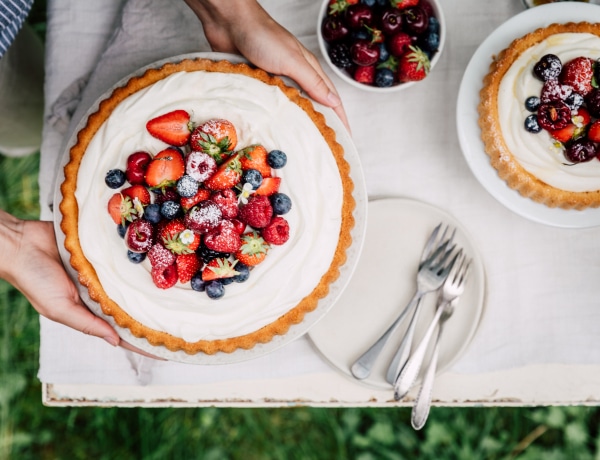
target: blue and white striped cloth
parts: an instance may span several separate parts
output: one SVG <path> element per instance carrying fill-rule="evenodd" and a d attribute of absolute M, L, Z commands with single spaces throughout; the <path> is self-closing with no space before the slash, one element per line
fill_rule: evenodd
<path fill-rule="evenodd" d="M 33 4 L 33 0 L 0 0 L 0 59 L 7 50 L 19 31 Z"/>

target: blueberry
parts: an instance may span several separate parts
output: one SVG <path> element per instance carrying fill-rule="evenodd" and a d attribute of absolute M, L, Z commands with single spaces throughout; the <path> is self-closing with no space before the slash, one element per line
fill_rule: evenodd
<path fill-rule="evenodd" d="M 386 45 L 383 42 L 378 45 L 380 50 L 379 58 L 379 62 L 384 62 L 388 60 L 390 56 L 390 55 L 389 51 Z"/>
<path fill-rule="evenodd" d="M 437 18 L 433 16 L 430 16 L 428 20 L 428 31 L 433 33 L 437 33 L 439 34 L 440 27 L 439 22 Z"/>
<path fill-rule="evenodd" d="M 123 238 L 126 232 L 129 222 L 127 221 L 126 220 L 124 224 L 118 224 L 117 227 L 117 232 L 120 237 Z"/>
<path fill-rule="evenodd" d="M 209 282 L 205 286 L 205 291 L 208 297 L 212 299 L 217 299 L 222 297 L 225 293 L 225 289 L 223 285 L 218 280 L 214 280 Z"/>
<path fill-rule="evenodd" d="M 267 156 L 267 162 L 271 168 L 276 169 L 280 169 L 284 167 L 287 163 L 287 155 L 283 151 L 279 150 L 271 150 Z"/>
<path fill-rule="evenodd" d="M 375 85 L 379 87 L 391 87 L 394 83 L 394 74 L 392 70 L 387 68 L 380 68 L 382 69 L 377 69 L 375 77 Z"/>
<path fill-rule="evenodd" d="M 376 0 L 376 4 L 379 6 L 383 7 L 385 6 L 389 6 L 389 0 Z"/>
<path fill-rule="evenodd" d="M 527 131 L 531 133 L 537 133 L 541 131 L 542 129 L 538 121 L 537 115 L 533 114 L 531 114 L 525 119 L 524 126 Z"/>
<path fill-rule="evenodd" d="M 144 209 L 144 218 L 153 224 L 157 224 L 162 218 L 161 209 L 161 205 L 153 203 L 148 205 Z"/>
<path fill-rule="evenodd" d="M 175 201 L 169 200 L 164 202 L 160 206 L 160 211 L 161 215 L 167 219 L 171 220 L 177 217 L 180 213 L 182 209 L 181 204 Z"/>
<path fill-rule="evenodd" d="M 376 0 L 361 0 L 361 3 L 367 6 L 371 7 L 375 6 L 376 2 Z"/>
<path fill-rule="evenodd" d="M 434 52 L 438 50 L 440 43 L 440 38 L 438 33 L 434 32 L 429 32 L 425 37 L 422 43 L 423 47 L 424 48 L 429 51 Z"/>
<path fill-rule="evenodd" d="M 220 283 L 224 286 L 228 285 L 234 282 L 234 281 L 233 277 L 226 277 L 228 278 L 223 278 L 219 279 Z"/>
<path fill-rule="evenodd" d="M 584 97 L 578 93 L 572 92 L 564 101 L 570 109 L 574 111 L 578 109 L 583 105 L 584 101 Z"/>
<path fill-rule="evenodd" d="M 234 282 L 240 283 L 244 282 L 249 278 L 250 274 L 250 267 L 238 262 L 235 267 L 235 270 L 240 273 L 232 278 Z"/>
<path fill-rule="evenodd" d="M 281 215 L 285 214 L 290 211 L 292 204 L 291 200 L 288 195 L 279 192 L 270 196 L 270 202 L 273 209 L 273 213 L 276 215 Z"/>
<path fill-rule="evenodd" d="M 112 169 L 107 172 L 105 178 L 105 182 L 108 187 L 112 189 L 116 189 L 120 187 L 125 183 L 126 179 L 125 173 L 119 169 Z"/>
<path fill-rule="evenodd" d="M 263 178 L 261 174 L 258 170 L 254 169 L 247 169 L 242 175 L 242 181 L 245 183 L 249 183 L 255 191 L 262 184 Z"/>
<path fill-rule="evenodd" d="M 181 177 L 177 182 L 176 189 L 180 196 L 186 198 L 193 197 L 198 191 L 199 187 L 199 183 L 192 177 L 186 174 Z"/>
<path fill-rule="evenodd" d="M 139 253 L 129 250 L 128 249 L 127 254 L 129 261 L 135 264 L 138 264 L 144 261 L 146 257 L 146 253 Z"/>
<path fill-rule="evenodd" d="M 351 32 L 350 37 L 351 35 L 351 40 L 354 42 L 358 40 L 370 40 L 371 38 L 370 33 L 367 29 L 363 28 L 359 29 Z"/>
<path fill-rule="evenodd" d="M 541 103 L 540 98 L 536 96 L 529 96 L 525 101 L 525 107 L 528 111 L 532 112 L 536 112 L 538 109 Z"/>
<path fill-rule="evenodd" d="M 201 272 L 199 272 L 192 276 L 190 283 L 191 283 L 191 288 L 196 291 L 200 292 L 204 292 L 207 283 L 206 282 L 202 280 Z"/>

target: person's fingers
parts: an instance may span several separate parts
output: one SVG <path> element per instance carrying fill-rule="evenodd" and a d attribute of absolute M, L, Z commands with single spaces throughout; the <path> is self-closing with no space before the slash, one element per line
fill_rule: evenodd
<path fill-rule="evenodd" d="M 121 340 L 120 344 L 119 344 L 121 348 L 131 351 L 144 356 L 147 357 L 163 361 L 168 361 L 165 359 L 148 353 L 124 340 Z"/>
<path fill-rule="evenodd" d="M 55 306 L 51 309 L 46 310 L 45 315 L 50 319 L 68 326 L 85 334 L 101 338 L 113 346 L 119 346 L 120 339 L 117 333 L 106 321 L 95 315 L 83 305 L 73 302 L 61 307 Z"/>

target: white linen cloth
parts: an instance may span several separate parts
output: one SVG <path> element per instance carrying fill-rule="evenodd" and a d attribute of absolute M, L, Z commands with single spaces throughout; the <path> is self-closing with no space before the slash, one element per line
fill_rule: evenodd
<path fill-rule="evenodd" d="M 406 91 L 382 95 L 359 91 L 331 74 L 343 99 L 366 178 L 369 197 L 392 196 L 408 197 L 430 203 L 451 213 L 468 229 L 483 258 L 488 279 L 485 312 L 479 330 L 467 352 L 452 366 L 452 372 L 477 373 L 541 363 L 600 364 L 600 307 L 599 229 L 562 229 L 535 223 L 511 212 L 489 195 L 473 176 L 461 153 L 456 131 L 456 101 L 461 78 L 472 54 L 487 35 L 503 22 L 524 9 L 520 0 L 498 2 L 491 0 L 443 0 L 448 38 L 443 56 L 427 80 Z M 50 0 L 49 5 L 46 96 L 47 108 L 40 181 L 43 218 L 52 219 L 53 169 L 60 154 L 70 112 L 77 106 L 74 124 L 96 98 L 126 74 L 152 61 L 185 52 L 209 50 L 197 20 L 181 0 L 118 0 L 91 3 L 72 0 Z M 243 363 L 215 366 L 198 366 L 150 360 L 109 346 L 95 338 L 88 337 L 42 318 L 39 379 L 49 383 L 180 384 L 259 378 L 274 378 L 328 371 L 328 366 L 317 354 L 304 337 L 266 356 Z M 317 16 L 321 1 L 308 0 L 266 0 L 260 3 L 281 23 L 295 34 L 306 46 L 320 56 L 316 38 Z M 81 95 L 87 75 L 91 75 Z M 53 105 L 62 93 L 59 105 Z"/>

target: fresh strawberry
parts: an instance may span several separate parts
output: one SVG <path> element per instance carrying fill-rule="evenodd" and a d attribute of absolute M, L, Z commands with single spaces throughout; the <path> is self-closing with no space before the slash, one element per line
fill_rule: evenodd
<path fill-rule="evenodd" d="M 236 217 L 238 213 L 238 199 L 236 193 L 231 189 L 225 189 L 212 192 L 210 196 L 210 200 L 218 206 L 222 213 L 223 219 L 232 219 Z"/>
<path fill-rule="evenodd" d="M 262 262 L 265 258 L 270 247 L 268 243 L 255 230 L 244 234 L 242 237 L 242 244 L 239 250 L 235 254 L 235 258 L 245 265 L 250 266 L 255 266 Z"/>
<path fill-rule="evenodd" d="M 254 193 L 257 195 L 269 196 L 274 194 L 278 192 L 280 185 L 281 181 L 281 177 L 268 177 L 270 178 L 265 178 L 259 187 Z"/>
<path fill-rule="evenodd" d="M 150 163 L 146 170 L 145 180 L 148 186 L 161 189 L 167 187 L 172 187 L 178 179 L 182 177 L 185 171 L 185 164 L 182 156 L 177 150 L 168 148 L 158 153 Z"/>
<path fill-rule="evenodd" d="M 423 80 L 429 72 L 430 68 L 430 62 L 428 56 L 419 48 L 411 45 L 408 52 L 399 58 L 398 75 L 399 82 L 406 82 Z"/>
<path fill-rule="evenodd" d="M 190 115 L 184 110 L 174 110 L 174 111 L 163 114 L 148 121 L 146 125 L 147 131 L 154 137 L 170 145 L 177 146 L 182 146 L 187 144 L 190 138 L 191 126 Z"/>
<path fill-rule="evenodd" d="M 180 203 L 184 211 L 187 211 L 197 204 L 208 199 L 211 193 L 210 191 L 202 188 L 200 188 L 196 194 L 192 197 L 186 198 L 181 196 Z"/>
<path fill-rule="evenodd" d="M 225 258 L 215 258 L 206 265 L 202 271 L 202 281 L 209 281 L 226 278 L 230 278 L 239 274 L 239 272 L 235 270 L 235 266 L 237 263 L 237 261 L 232 262 Z"/>
<path fill-rule="evenodd" d="M 400 57 L 408 51 L 409 47 L 412 43 L 412 39 L 407 33 L 403 32 L 398 32 L 389 39 L 388 43 L 388 47 L 389 51 L 392 55 L 396 57 Z"/>
<path fill-rule="evenodd" d="M 237 251 L 241 245 L 241 240 L 240 235 L 236 230 L 233 223 L 227 220 L 222 220 L 218 227 L 205 235 L 204 240 L 204 245 L 211 250 L 226 253 L 232 253 Z"/>
<path fill-rule="evenodd" d="M 191 279 L 201 267 L 201 264 L 196 254 L 194 253 L 188 253 L 184 254 L 181 254 L 176 257 L 177 276 L 180 283 L 188 283 Z"/>
<path fill-rule="evenodd" d="M 172 252 L 167 249 L 160 243 L 157 243 L 151 247 L 147 254 L 147 257 L 152 267 L 158 269 L 164 269 L 174 264 L 176 259 L 176 257 Z"/>
<path fill-rule="evenodd" d="M 271 176 L 271 168 L 267 161 L 268 153 L 264 146 L 256 144 L 245 148 L 240 151 L 241 154 L 240 159 L 241 166 L 243 171 L 251 169 L 255 169 L 259 171 L 264 179 Z"/>
<path fill-rule="evenodd" d="M 167 289 L 173 287 L 177 282 L 178 278 L 177 273 L 177 268 L 175 263 L 167 267 L 156 267 L 152 268 L 151 273 L 152 279 L 154 283 L 158 288 L 163 289 Z"/>
<path fill-rule="evenodd" d="M 575 91 L 585 97 L 592 89 L 592 80 L 594 76 L 593 62 L 590 58 L 584 57 L 577 57 L 564 64 L 558 80 L 563 84 L 571 86 Z"/>
<path fill-rule="evenodd" d="M 394 7 L 400 9 L 416 6 L 418 5 L 420 0 L 391 0 L 390 2 L 392 7 Z"/>
<path fill-rule="evenodd" d="M 212 157 L 219 163 L 228 152 L 233 150 L 237 144 L 237 133 L 233 124 L 227 120 L 221 119 L 211 119 L 197 126 L 192 133 L 190 139 L 190 145 L 193 151 L 205 152 Z"/>
<path fill-rule="evenodd" d="M 120 192 L 125 196 L 130 198 L 134 202 L 135 202 L 136 197 L 143 206 L 147 205 L 151 203 L 151 195 L 149 191 L 145 186 L 141 185 L 134 185 L 125 188 Z"/>
<path fill-rule="evenodd" d="M 205 187 L 212 190 L 223 190 L 233 188 L 238 184 L 241 178 L 242 172 L 240 161 L 240 154 L 236 153 L 227 158 L 218 168 L 215 174 L 204 182 Z"/>
<path fill-rule="evenodd" d="M 374 83 L 375 77 L 375 69 L 376 71 L 374 64 L 369 66 L 357 66 L 354 72 L 353 77 L 357 82 L 370 85 Z"/>
<path fill-rule="evenodd" d="M 248 203 L 240 207 L 238 214 L 238 219 L 250 226 L 259 229 L 264 227 L 270 223 L 273 214 L 273 210 L 268 197 L 264 196 L 254 195 L 249 198 Z"/>
<path fill-rule="evenodd" d="M 593 142 L 600 143 L 600 120 L 595 120 L 590 126 L 587 135 L 588 139 L 592 141 Z"/>
<path fill-rule="evenodd" d="M 550 135 L 555 139 L 559 141 L 564 144 L 571 140 L 571 139 L 575 138 L 575 134 L 577 130 L 577 125 L 571 123 L 565 127 L 561 129 L 553 130 L 549 131 Z"/>
<path fill-rule="evenodd" d="M 287 242 L 289 238 L 289 225 L 287 221 L 282 217 L 276 215 L 271 221 L 265 228 L 261 230 L 261 234 L 265 241 L 270 244 L 275 245 L 281 245 Z"/>
<path fill-rule="evenodd" d="M 122 225 L 126 222 L 132 222 L 143 214 L 143 209 L 136 207 L 130 198 L 123 195 L 122 193 L 118 192 L 113 195 L 109 200 L 107 206 L 109 214 L 114 222 L 118 225 Z"/>
<path fill-rule="evenodd" d="M 330 0 L 328 7 L 328 14 L 333 15 L 344 11 L 351 5 L 359 3 L 360 0 Z"/>
<path fill-rule="evenodd" d="M 159 231 L 159 241 L 169 250 L 175 254 L 184 254 L 193 252 L 200 246 L 200 236 L 191 230 L 187 228 L 183 221 L 179 219 L 175 219 L 167 222 Z"/>

